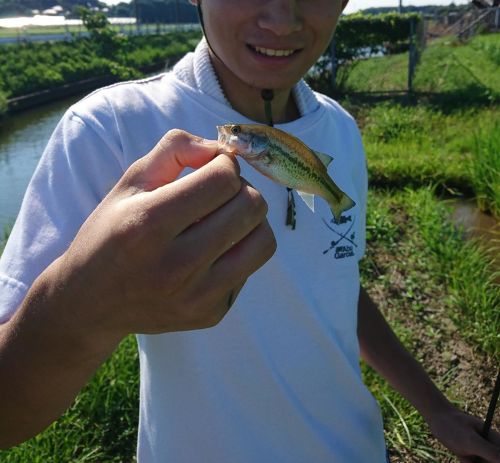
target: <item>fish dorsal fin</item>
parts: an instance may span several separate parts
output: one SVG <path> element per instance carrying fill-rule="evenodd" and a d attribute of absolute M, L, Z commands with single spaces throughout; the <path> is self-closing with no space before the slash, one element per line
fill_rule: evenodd
<path fill-rule="evenodd" d="M 297 192 L 299 195 L 310 209 L 311 209 L 312 212 L 314 212 L 314 195 L 312 194 L 297 190 Z"/>
<path fill-rule="evenodd" d="M 333 161 L 333 157 L 327 154 L 313 150 L 314 154 L 318 157 L 325 167 L 327 168 L 332 161 Z"/>

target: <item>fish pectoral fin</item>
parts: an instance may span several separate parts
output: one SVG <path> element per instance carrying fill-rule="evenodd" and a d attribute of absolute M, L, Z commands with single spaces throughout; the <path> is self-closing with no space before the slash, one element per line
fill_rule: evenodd
<path fill-rule="evenodd" d="M 313 194 L 300 191 L 297 190 L 298 195 L 301 197 L 306 204 L 311 210 L 313 213 L 314 211 L 314 196 Z"/>
<path fill-rule="evenodd" d="M 328 167 L 331 162 L 333 161 L 333 157 L 327 154 L 313 150 L 314 154 L 318 157 L 325 167 Z"/>

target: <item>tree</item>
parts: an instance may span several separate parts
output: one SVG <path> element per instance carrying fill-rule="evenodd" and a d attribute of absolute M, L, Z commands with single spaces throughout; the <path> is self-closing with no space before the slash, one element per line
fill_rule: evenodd
<path fill-rule="evenodd" d="M 110 24 L 105 14 L 101 12 L 93 12 L 84 7 L 77 7 L 76 11 L 82 20 L 85 27 L 88 31 L 91 39 L 95 44 L 97 48 L 97 52 L 100 56 L 109 57 L 113 57 L 118 52 L 121 47 L 121 40 L 116 31 L 110 28 Z"/>

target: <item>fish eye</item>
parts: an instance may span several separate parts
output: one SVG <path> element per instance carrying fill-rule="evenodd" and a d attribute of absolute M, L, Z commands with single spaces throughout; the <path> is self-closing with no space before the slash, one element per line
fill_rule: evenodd
<path fill-rule="evenodd" d="M 231 128 L 231 133 L 234 135 L 236 135 L 240 133 L 241 131 L 241 127 L 238 125 L 233 125 Z"/>

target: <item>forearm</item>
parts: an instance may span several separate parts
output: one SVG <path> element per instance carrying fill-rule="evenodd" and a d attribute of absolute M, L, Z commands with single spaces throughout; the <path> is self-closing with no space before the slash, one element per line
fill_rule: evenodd
<path fill-rule="evenodd" d="M 450 404 L 444 396 L 433 383 L 422 367 L 404 347 L 398 339 L 374 303 L 365 291 L 361 288 L 358 310 L 358 334 L 362 358 L 380 374 L 414 406 L 428 421 L 432 414 L 439 413 L 448 409 Z"/>
<path fill-rule="evenodd" d="M 87 319 L 78 312 L 83 301 L 69 300 L 67 294 L 58 285 L 53 265 L 37 279 L 20 308 L 9 322 L 0 326 L 0 406 L 0 448 L 8 448 L 36 435 L 62 414 L 71 404 L 77 394 L 97 369 L 116 347 L 120 339 L 102 336 L 96 326 L 91 328 Z"/>

